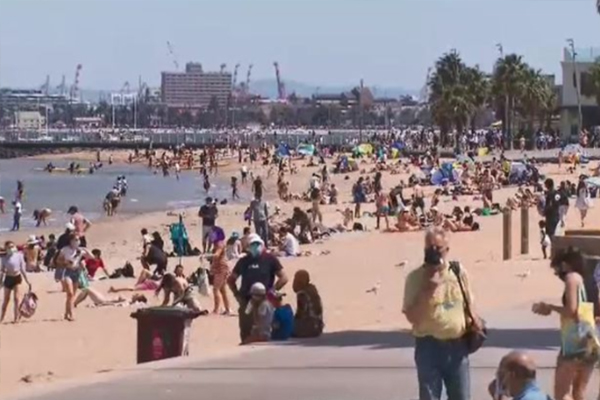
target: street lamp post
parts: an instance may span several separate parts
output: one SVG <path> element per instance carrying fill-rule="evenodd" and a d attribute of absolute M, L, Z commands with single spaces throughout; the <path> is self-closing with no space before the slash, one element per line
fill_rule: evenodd
<path fill-rule="evenodd" d="M 581 99 L 581 92 L 580 88 L 581 84 L 577 66 L 576 58 L 577 54 L 575 50 L 574 41 L 573 39 L 567 39 L 567 42 L 570 48 L 571 52 L 571 58 L 574 74 L 573 84 L 575 85 L 576 95 L 578 110 L 578 133 L 582 132 L 583 126 L 582 110 Z"/>
<path fill-rule="evenodd" d="M 509 121 L 509 99 L 507 87 L 505 82 L 504 114 L 503 133 L 504 138 L 508 141 L 508 149 L 512 149 L 513 144 L 510 126 Z M 496 46 L 499 52 L 500 60 L 504 58 L 503 46 L 500 42 Z"/>

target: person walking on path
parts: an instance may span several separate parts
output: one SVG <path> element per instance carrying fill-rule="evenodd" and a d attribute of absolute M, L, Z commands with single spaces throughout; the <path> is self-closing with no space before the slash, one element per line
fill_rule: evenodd
<path fill-rule="evenodd" d="M 472 298 L 468 277 L 464 268 L 453 270 L 448 258 L 449 243 L 444 230 L 436 228 L 425 233 L 425 255 L 423 265 L 409 273 L 406 279 L 403 306 L 403 312 L 412 326 L 412 332 L 416 339 L 415 350 L 415 359 L 418 379 L 420 400 L 440 400 L 444 385 L 449 400 L 470 400 L 469 348 L 464 337 L 468 328 L 465 310 L 466 305 L 473 311 Z M 481 321 L 476 317 L 477 321 L 469 321 L 481 331 Z M 461 290 L 461 283 L 464 289 L 464 297 Z"/>
<path fill-rule="evenodd" d="M 228 279 L 228 284 L 239 305 L 238 315 L 239 321 L 240 338 L 242 343 L 245 343 L 251 333 L 253 322 L 252 314 L 247 312 L 248 304 L 251 298 L 251 288 L 255 283 L 259 283 L 263 284 L 267 291 L 275 290 L 279 291 L 287 284 L 288 280 L 282 265 L 276 256 L 268 252 L 264 242 L 258 234 L 251 234 L 248 238 L 248 254 L 238 260 L 231 273 Z M 238 278 L 241 278 L 241 285 L 238 289 L 237 282 Z"/>

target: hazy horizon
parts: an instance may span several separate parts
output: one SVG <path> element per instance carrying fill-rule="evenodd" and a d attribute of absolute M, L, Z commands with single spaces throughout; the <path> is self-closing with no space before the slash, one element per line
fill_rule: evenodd
<path fill-rule="evenodd" d="M 238 82 L 245 80 L 248 63 L 254 63 L 252 80 L 274 79 L 273 61 L 279 61 L 283 80 L 317 86 L 354 86 L 362 77 L 368 86 L 395 87 L 416 90 L 423 86 L 427 69 L 442 54 L 454 48 L 460 52 L 466 62 L 490 71 L 498 53 L 496 43 L 502 43 L 505 53 L 518 52 L 533 66 L 555 74 L 560 83 L 560 63 L 567 38 L 573 38 L 579 48 L 595 46 L 600 35 L 600 20 L 594 0 L 379 0 L 153 0 L 1 0 L 0 5 L 0 86 L 33 87 L 41 85 L 50 74 L 53 86 L 59 85 L 63 73 L 69 85 L 73 81 L 76 64 L 83 64 L 79 87 L 98 90 L 119 89 L 127 80 L 136 88 L 139 74 L 151 86 L 159 86 L 161 70 L 175 70 L 166 42 L 172 43 L 181 71 L 189 60 L 201 62 L 206 70 L 218 70 L 221 63 L 226 63 L 228 71 L 240 62 Z"/>

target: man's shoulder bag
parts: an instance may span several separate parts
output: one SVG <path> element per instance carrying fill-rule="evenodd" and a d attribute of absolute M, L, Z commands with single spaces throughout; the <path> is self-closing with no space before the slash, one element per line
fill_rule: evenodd
<path fill-rule="evenodd" d="M 461 268 L 460 263 L 456 261 L 452 261 L 450 264 L 450 268 L 457 278 L 463 299 L 466 325 L 466 332 L 463 337 L 466 342 L 469 354 L 473 354 L 480 349 L 487 338 L 487 330 L 484 320 L 473 315 L 468 296 L 467 295 L 463 280 L 461 277 Z M 481 328 L 474 322 L 478 320 L 480 322 Z"/>

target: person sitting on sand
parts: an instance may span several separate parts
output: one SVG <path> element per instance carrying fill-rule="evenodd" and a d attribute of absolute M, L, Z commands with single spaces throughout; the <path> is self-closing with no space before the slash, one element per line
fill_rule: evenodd
<path fill-rule="evenodd" d="M 258 342 L 266 342 L 271 339 L 273 318 L 274 314 L 274 307 L 268 300 L 265 285 L 259 282 L 255 282 L 250 289 L 250 300 L 244 312 L 248 315 L 252 315 L 252 326 L 249 337 L 245 338 L 242 344 L 246 344 Z"/>
<path fill-rule="evenodd" d="M 154 273 L 155 277 L 159 277 L 163 276 L 167 269 L 168 259 L 166 253 L 161 249 L 158 246 L 154 241 L 148 241 L 148 237 L 144 236 L 145 245 L 143 254 L 140 260 L 143 268 L 149 270 L 152 265 L 156 265 Z"/>
<path fill-rule="evenodd" d="M 321 335 L 324 327 L 323 316 L 323 311 L 321 299 L 317 289 L 310 281 L 310 274 L 305 270 L 298 270 L 295 274 L 292 287 L 297 297 L 297 306 L 296 313 L 294 317 L 294 329 L 293 336 L 299 338 L 304 338 L 317 337 Z"/>
<path fill-rule="evenodd" d="M 90 258 L 85 261 L 85 267 L 90 278 L 94 278 L 98 269 L 102 269 L 106 277 L 109 278 L 110 276 L 105 266 L 102 256 L 101 250 L 97 249 L 93 249 L 91 252 L 94 258 Z"/>
<path fill-rule="evenodd" d="M 109 289 L 109 293 L 127 292 L 136 291 L 154 291 L 160 286 L 157 280 L 153 279 L 154 277 L 149 268 L 143 268 L 140 272 L 138 279 L 136 283 L 133 287 L 123 288 L 116 288 L 111 286 Z"/>
<path fill-rule="evenodd" d="M 297 238 L 293 234 L 290 229 L 285 227 L 281 227 L 279 231 L 281 242 L 279 256 L 293 257 L 297 257 L 301 254 L 300 249 L 300 244 Z"/>
<path fill-rule="evenodd" d="M 36 223 L 36 227 L 38 227 L 42 224 L 47 227 L 47 221 L 50 216 L 52 212 L 50 208 L 43 208 L 38 210 L 38 209 L 34 210 L 33 214 L 33 218 Z"/>
<path fill-rule="evenodd" d="M 416 231 L 421 229 L 421 226 L 413 222 L 413 220 L 410 216 L 408 210 L 404 209 L 398 215 L 396 227 L 400 232 Z"/>
<path fill-rule="evenodd" d="M 181 304 L 194 311 L 199 312 L 203 315 L 209 314 L 206 310 L 203 310 L 198 300 L 195 296 L 192 285 L 191 287 L 185 278 L 177 278 L 173 273 L 166 273 L 163 277 L 158 288 L 156 289 L 155 294 L 158 296 L 162 290 L 164 295 L 162 305 L 164 307 L 168 306 L 171 300 L 171 294 L 174 294 L 174 299 L 171 305 L 174 306 Z"/>

